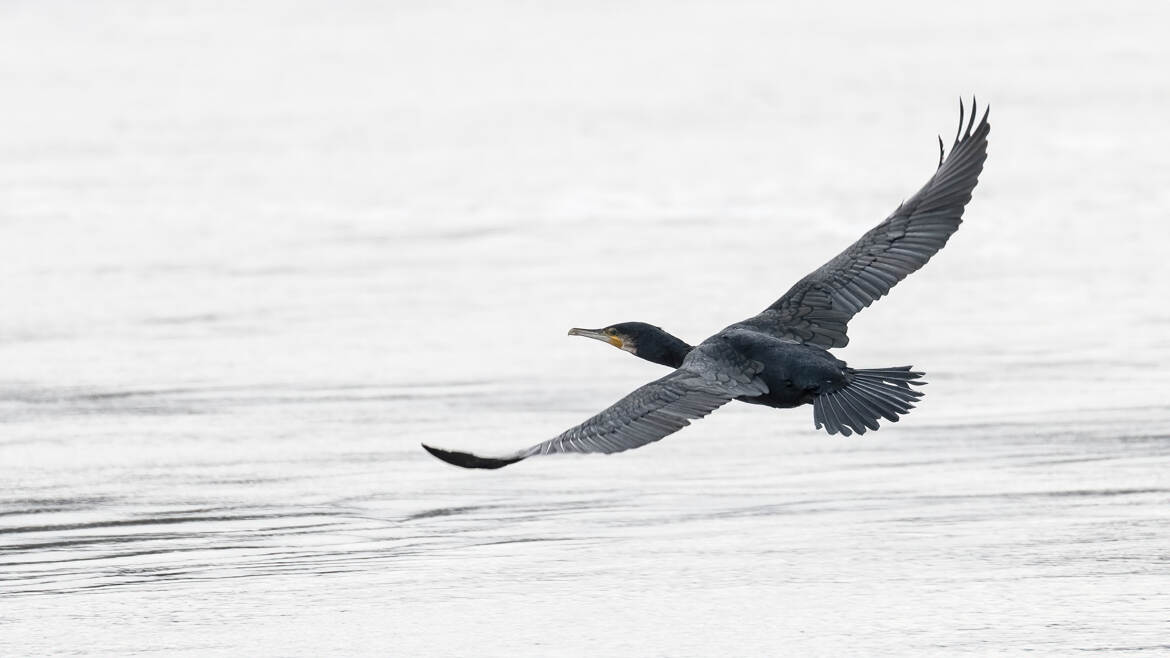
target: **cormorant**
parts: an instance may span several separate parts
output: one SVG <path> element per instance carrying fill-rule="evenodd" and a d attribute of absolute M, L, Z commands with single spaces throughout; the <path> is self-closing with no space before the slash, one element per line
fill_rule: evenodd
<path fill-rule="evenodd" d="M 959 127 L 949 155 L 945 156 L 941 137 L 938 169 L 927 183 L 888 217 L 843 252 L 801 280 L 760 314 L 729 326 L 694 347 L 655 326 L 639 322 L 620 323 L 596 330 L 572 329 L 569 334 L 598 339 L 647 360 L 675 369 L 670 374 L 640 387 L 600 413 L 552 439 L 508 455 L 493 458 L 423 446 L 432 456 L 461 467 L 496 469 L 533 456 L 557 453 L 616 453 L 658 441 L 734 399 L 786 409 L 812 402 L 815 427 L 846 435 L 878 429 L 879 417 L 894 422 L 910 411 L 922 393 L 914 389 L 924 375 L 909 366 L 854 370 L 826 350 L 847 345 L 846 324 L 855 314 L 890 291 L 895 284 L 924 265 L 958 228 L 986 158 L 989 129 L 987 108 L 977 126 L 975 102 L 964 130 L 964 111 L 961 101 Z"/>

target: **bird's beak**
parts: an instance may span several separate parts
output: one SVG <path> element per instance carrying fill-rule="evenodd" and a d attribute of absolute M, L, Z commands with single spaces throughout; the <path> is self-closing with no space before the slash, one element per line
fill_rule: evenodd
<path fill-rule="evenodd" d="M 620 338 L 606 334 L 603 330 L 593 330 L 577 328 L 573 328 L 568 331 L 568 335 L 573 336 L 581 336 L 609 343 L 619 349 L 623 347 L 623 342 Z"/>

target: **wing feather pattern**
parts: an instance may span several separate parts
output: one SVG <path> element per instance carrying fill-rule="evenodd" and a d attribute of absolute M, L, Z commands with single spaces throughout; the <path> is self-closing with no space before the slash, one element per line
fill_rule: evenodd
<path fill-rule="evenodd" d="M 423 445 L 431 454 L 446 462 L 467 468 L 499 468 L 532 456 L 562 453 L 617 453 L 655 442 L 689 425 L 690 421 L 701 418 L 740 395 L 762 395 L 768 391 L 767 385 L 757 376 L 763 367 L 760 363 L 744 359 L 727 346 L 705 344 L 691 353 L 680 369 L 638 388 L 605 410 L 554 438 L 509 455 L 498 457 L 482 457 L 470 453 L 450 451 Z"/>
<path fill-rule="evenodd" d="M 987 155 L 988 111 L 975 125 L 976 107 L 973 101 L 970 118 L 965 127 L 961 102 L 959 128 L 949 156 L 942 160 L 940 138 L 940 164 L 933 177 L 914 195 L 902 204 L 886 219 L 833 259 L 795 284 L 788 292 L 760 314 L 737 325 L 765 332 L 778 337 L 825 348 L 842 347 L 848 343 L 847 324 L 855 314 L 889 292 L 899 281 L 920 268 L 943 247 L 960 225 L 965 206 L 970 200 Z"/>

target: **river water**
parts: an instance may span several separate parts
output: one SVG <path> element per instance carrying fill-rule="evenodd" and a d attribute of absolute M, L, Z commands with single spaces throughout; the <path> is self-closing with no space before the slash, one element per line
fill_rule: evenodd
<path fill-rule="evenodd" d="M 753 3 L 503 3 L 205 4 L 11 2 L 0 13 L 0 655 L 737 655 L 1170 654 L 1170 312 L 1166 308 L 1170 152 L 1167 9 L 1154 3 L 987 3 L 958 10 L 927 2 L 880 9 L 863 3 L 796 8 Z M 756 312 L 887 214 L 931 174 L 937 134 L 953 131 L 961 93 L 993 102 L 990 160 L 961 230 L 935 260 L 853 321 L 843 358 L 863 368 L 912 364 L 929 374 L 924 402 L 902 422 L 851 440 L 814 431 L 810 408 L 782 411 L 733 404 L 667 440 L 620 456 L 534 459 L 497 472 L 460 471 L 430 458 L 418 443 L 491 453 L 531 445 L 581 420 L 662 371 L 593 341 L 565 337 L 568 327 L 648 320 L 692 341 Z"/>

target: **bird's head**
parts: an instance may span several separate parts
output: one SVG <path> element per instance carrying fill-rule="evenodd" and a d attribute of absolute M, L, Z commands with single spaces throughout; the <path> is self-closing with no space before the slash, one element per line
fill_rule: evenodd
<path fill-rule="evenodd" d="M 687 353 L 692 349 L 690 345 L 658 327 L 642 322 L 626 322 L 608 326 L 600 329 L 589 329 L 573 328 L 567 333 L 572 336 L 582 336 L 605 342 L 646 360 L 676 368 L 680 366 Z"/>
<path fill-rule="evenodd" d="M 582 336 L 605 342 L 617 348 L 637 354 L 638 338 L 657 328 L 645 323 L 630 322 L 617 324 L 598 329 L 590 329 L 574 328 L 569 330 L 568 335 L 573 336 Z"/>

